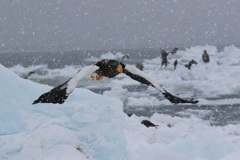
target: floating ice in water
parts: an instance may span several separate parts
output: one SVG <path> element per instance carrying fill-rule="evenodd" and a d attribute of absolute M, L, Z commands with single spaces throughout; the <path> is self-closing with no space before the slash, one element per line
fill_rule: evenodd
<path fill-rule="evenodd" d="M 149 118 L 143 117 L 138 117 L 134 115 L 129 117 L 123 113 L 122 102 L 109 96 L 99 95 L 85 89 L 76 89 L 67 100 L 64 104 L 43 104 L 31 105 L 32 102 L 41 94 L 49 90 L 50 86 L 41 85 L 28 80 L 22 79 L 1 65 L 0 66 L 0 144 L 0 159 L 49 159 L 53 160 L 70 159 L 87 159 L 106 160 L 110 159 L 123 160 L 159 160 L 157 159 L 172 160 L 178 159 L 185 160 L 238 160 L 240 153 L 240 124 L 235 125 L 219 126 L 211 126 L 208 121 L 202 120 L 192 115 L 188 118 L 172 117 L 168 115 L 156 114 Z M 147 119 L 155 124 L 159 125 L 158 128 L 146 128 L 140 121 Z"/>
<path fill-rule="evenodd" d="M 118 52 L 114 54 L 110 52 L 107 52 L 107 53 L 100 56 L 100 60 L 103 59 L 113 59 L 121 61 L 123 56 L 125 55 L 120 52 Z"/>
<path fill-rule="evenodd" d="M 168 58 L 170 63 L 165 71 L 165 69 L 160 70 L 161 58 L 157 54 L 155 59 L 142 59 L 144 66 L 145 66 L 143 72 L 149 75 L 170 92 L 178 94 L 181 97 L 194 97 L 201 98 L 218 97 L 224 95 L 239 95 L 240 91 L 239 81 L 240 77 L 240 49 L 234 46 L 225 47 L 222 51 L 218 51 L 215 46 L 195 46 L 197 47 L 192 47 L 185 50 L 179 50 L 176 54 L 172 55 L 170 54 Z M 57 86 L 70 78 L 83 66 L 66 66 L 65 68 L 59 69 L 49 69 L 43 66 L 42 70 L 47 74 L 33 74 L 28 78 L 37 82 L 53 86 Z M 100 82 L 94 83 L 85 80 L 81 82 L 78 87 L 103 88 L 113 87 L 114 85 L 125 86 L 134 85 L 139 87 L 139 84 L 128 77 L 123 75 L 119 75 L 109 83 L 109 80 L 105 78 Z M 97 61 L 105 58 L 110 59 L 115 59 L 120 60 L 124 54 L 119 52 L 115 53 L 108 52 L 98 57 L 92 57 L 96 60 L 90 64 L 93 64 Z M 20 75 L 26 75 L 31 71 L 34 66 L 26 68 L 25 69 L 18 65 L 10 69 Z M 202 61 L 202 54 L 204 49 L 206 49 L 210 57 L 210 62 L 206 64 Z M 187 63 L 193 58 L 198 64 L 193 66 L 190 71 L 183 65 Z M 173 70 L 173 62 L 177 59 L 179 63 L 176 70 Z M 126 61 L 126 63 L 131 63 L 135 65 L 133 61 Z M 34 67 L 38 69 L 38 66 Z"/>
<path fill-rule="evenodd" d="M 93 57 L 93 56 L 89 58 L 85 59 L 85 61 L 90 61 L 94 63 L 95 62 L 99 61 L 103 59 L 112 59 L 121 61 L 123 56 L 125 55 L 120 52 L 118 52 L 114 54 L 110 52 L 106 52 L 108 53 L 102 54 L 99 58 L 97 57 Z"/>
<path fill-rule="evenodd" d="M 213 106 L 217 107 L 225 105 L 227 109 L 221 109 L 222 115 L 226 115 L 227 113 L 228 120 L 222 118 L 221 113 L 217 114 L 212 114 L 215 116 L 211 120 L 211 124 L 235 124 L 239 122 L 239 113 L 236 113 L 240 103 L 239 99 L 240 91 L 239 78 L 240 80 L 240 49 L 234 46 L 229 46 L 219 50 L 214 46 L 198 46 L 189 48 L 185 50 L 180 50 L 175 54 L 168 57 L 170 63 L 167 68 L 160 70 L 161 58 L 157 53 L 153 59 L 144 59 L 144 56 L 140 57 L 145 67 L 143 71 L 145 73 L 154 79 L 168 91 L 176 96 L 184 98 L 193 98 L 199 100 L 198 106 L 195 106 L 195 109 L 204 109 L 204 106 L 210 106 L 211 110 L 215 110 Z M 116 77 L 112 79 L 106 78 L 100 81 L 92 81 L 87 77 L 80 81 L 77 87 L 90 89 L 95 92 L 102 93 L 110 97 L 117 98 L 124 102 L 124 109 L 127 111 L 134 108 L 139 111 L 150 110 L 149 115 L 155 112 L 159 112 L 174 115 L 176 111 L 175 109 L 169 110 L 165 106 L 171 106 L 171 103 L 167 100 L 154 88 L 143 85 L 123 74 L 120 74 Z M 121 57 L 122 53 L 114 53 L 108 52 L 101 55 L 95 56 L 96 61 L 90 62 L 80 61 L 78 66 L 65 66 L 65 68 L 59 69 L 53 69 L 43 68 L 43 70 L 46 74 L 33 74 L 27 79 L 40 83 L 56 86 L 66 81 L 76 74 L 80 68 L 86 65 L 93 64 L 102 58 L 112 58 L 116 59 Z M 21 68 L 19 65 L 10 69 L 20 74 L 19 70 L 23 73 L 27 74 L 34 66 L 26 68 Z M 202 54 L 204 49 L 206 49 L 210 57 L 210 62 L 206 64 L 202 61 Z M 193 58 L 198 64 L 193 66 L 190 71 L 183 65 L 187 63 Z M 177 59 L 179 63 L 176 70 L 173 69 L 173 62 Z M 134 59 L 124 61 L 129 64 L 136 65 Z M 228 115 L 235 114 L 233 117 Z M 231 109 L 232 105 L 236 106 Z M 180 104 L 186 106 L 186 104 Z"/>
<path fill-rule="evenodd" d="M 178 159 L 185 159 L 190 160 L 194 159 L 213 160 L 218 160 L 224 157 L 228 157 L 231 153 L 236 160 L 239 153 L 240 135 L 237 131 L 239 129 L 240 125 L 231 125 L 224 127 L 211 127 L 208 122 L 204 121 L 193 116 L 189 118 L 185 118 L 173 117 L 166 115 L 158 114 L 154 114 L 149 120 L 155 124 L 159 125 L 157 129 L 155 128 L 147 128 L 139 123 L 143 120 L 147 118 L 143 117 L 137 117 L 134 115 L 129 118 L 126 127 L 125 133 L 128 145 L 130 145 L 130 150 L 137 155 L 138 155 L 139 159 L 165 159 L 169 160 Z"/>
<path fill-rule="evenodd" d="M 48 70 L 47 65 L 40 65 L 34 66 L 30 66 L 26 68 L 25 68 L 18 64 L 18 65 L 15 66 L 10 69 L 12 70 L 16 73 L 21 77 L 27 79 L 32 75 L 35 74 L 40 75 L 44 76 L 42 75 L 46 75 L 48 74 Z"/>

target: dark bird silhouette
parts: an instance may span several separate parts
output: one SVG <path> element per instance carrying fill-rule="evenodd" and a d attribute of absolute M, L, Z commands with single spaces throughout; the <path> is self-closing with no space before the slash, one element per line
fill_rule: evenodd
<path fill-rule="evenodd" d="M 128 117 L 130 117 L 134 114 L 132 113 L 128 114 L 127 113 Z"/>
<path fill-rule="evenodd" d="M 145 66 L 141 63 L 140 62 L 136 63 L 136 68 L 137 68 L 142 71 L 144 67 Z"/>
<path fill-rule="evenodd" d="M 209 56 L 206 50 L 204 50 L 202 56 L 202 60 L 203 58 L 204 63 L 208 63 L 210 60 Z"/>
<path fill-rule="evenodd" d="M 175 48 L 173 49 L 168 53 L 172 53 L 172 55 L 176 53 L 178 49 L 179 48 Z"/>
<path fill-rule="evenodd" d="M 176 59 L 174 62 L 174 71 L 176 69 L 178 62 Z"/>
<path fill-rule="evenodd" d="M 161 58 L 162 60 L 161 65 L 161 69 L 164 64 L 166 69 L 166 66 L 167 68 L 168 62 L 167 58 L 170 52 L 172 55 L 176 53 L 178 49 L 179 48 L 175 48 L 171 50 L 172 51 L 166 52 L 166 51 L 161 49 Z"/>
<path fill-rule="evenodd" d="M 54 88 L 48 92 L 41 95 L 38 99 L 33 102 L 33 104 L 40 103 L 57 103 L 62 104 L 74 90 L 81 79 L 86 76 L 90 76 L 90 79 L 94 80 L 96 76 L 96 80 L 100 80 L 105 77 L 112 78 L 116 76 L 121 73 L 123 73 L 132 78 L 132 79 L 144 84 L 151 86 L 155 88 L 162 93 L 165 97 L 166 98 L 173 103 L 192 103 L 194 104 L 198 102 L 197 100 L 186 100 L 175 96 L 168 92 L 150 77 L 145 74 L 145 73 L 134 67 L 126 65 L 121 62 L 120 62 L 116 60 L 104 59 L 100 61 L 99 61 L 94 65 L 87 66 L 82 68 L 78 72 L 75 76 L 64 83 Z M 94 77 L 93 74 L 97 74 Z"/>
<path fill-rule="evenodd" d="M 192 59 L 189 63 L 184 65 L 184 66 L 190 70 L 192 65 L 193 64 L 197 64 L 197 62 L 196 61 Z"/>
<path fill-rule="evenodd" d="M 146 126 L 147 128 L 150 127 L 155 127 L 157 130 L 157 126 L 159 125 L 154 124 L 148 120 L 144 120 L 140 123 Z"/>
<path fill-rule="evenodd" d="M 35 71 L 32 71 L 28 73 L 28 77 L 33 74 L 35 74 Z"/>
<path fill-rule="evenodd" d="M 161 50 L 161 58 L 162 60 L 161 65 L 161 69 L 164 64 L 166 69 L 166 66 L 167 68 L 168 62 L 167 57 L 169 53 L 168 54 L 165 50 Z"/>

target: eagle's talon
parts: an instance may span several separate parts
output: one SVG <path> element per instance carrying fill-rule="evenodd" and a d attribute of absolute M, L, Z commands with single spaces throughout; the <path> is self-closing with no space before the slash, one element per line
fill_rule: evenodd
<path fill-rule="evenodd" d="M 104 77 L 105 76 L 97 75 L 96 78 L 98 81 L 103 79 Z"/>
<path fill-rule="evenodd" d="M 90 76 L 90 78 L 93 82 L 95 78 L 92 74 L 92 76 Z"/>

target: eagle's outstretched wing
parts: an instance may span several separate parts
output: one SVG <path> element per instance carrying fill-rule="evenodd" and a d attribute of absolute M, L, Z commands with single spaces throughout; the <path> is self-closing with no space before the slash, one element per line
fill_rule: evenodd
<path fill-rule="evenodd" d="M 167 99 L 173 103 L 192 103 L 194 104 L 198 103 L 198 100 L 194 100 L 192 99 L 190 100 L 186 100 L 175 96 L 165 90 L 165 89 L 158 85 L 158 83 L 156 82 L 148 76 L 143 72 L 134 67 L 133 67 L 126 65 L 124 69 L 123 68 L 123 73 L 124 73 L 129 76 L 133 79 L 139 82 L 153 87 L 160 91 Z"/>
<path fill-rule="evenodd" d="M 87 66 L 79 70 L 77 74 L 72 78 L 64 83 L 54 88 L 48 92 L 41 95 L 38 99 L 33 102 L 33 104 L 40 103 L 57 103 L 61 104 L 65 102 L 65 101 L 68 97 L 70 93 L 74 90 L 81 79 L 86 76 L 89 75 L 93 74 L 99 67 L 95 65 L 90 65 L 92 66 Z"/>

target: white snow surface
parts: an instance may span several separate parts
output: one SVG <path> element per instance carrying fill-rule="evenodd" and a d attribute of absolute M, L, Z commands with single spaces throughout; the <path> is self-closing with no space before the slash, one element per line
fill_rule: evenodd
<path fill-rule="evenodd" d="M 123 132 L 123 128 L 126 120 L 126 116 L 122 110 L 122 102 L 118 100 L 104 96 L 99 95 L 85 89 L 77 89 L 72 93 L 67 102 L 61 105 L 55 104 L 43 104 L 31 105 L 32 101 L 36 99 L 45 92 L 49 91 L 51 87 L 42 85 L 26 80 L 19 78 L 17 75 L 0 65 L 0 122 L 0 159 L 37 159 L 35 160 L 44 159 L 55 160 L 76 159 L 128 159 L 129 152 L 126 148 L 126 142 Z M 75 149 L 79 147 L 83 150 L 81 152 Z"/>
<path fill-rule="evenodd" d="M 113 97 L 109 97 L 108 94 L 102 95 L 97 94 L 85 89 L 75 89 L 64 104 L 40 104 L 32 105 L 32 102 L 42 94 L 50 90 L 51 87 L 35 83 L 29 80 L 22 79 L 14 73 L 0 64 L 0 160 L 17 160 L 21 159 L 28 160 L 82 160 L 86 159 L 95 160 L 157 160 L 161 159 L 168 160 L 239 160 L 240 154 L 240 124 L 223 126 L 212 126 L 207 122 L 192 115 L 188 118 L 173 117 L 162 114 L 154 114 L 151 118 L 133 116 L 129 117 L 123 112 L 123 105 L 121 101 Z M 147 128 L 140 122 L 146 119 L 160 126 L 157 128 Z M 200 73 L 206 70 L 197 69 Z M 122 90 L 122 95 L 127 91 Z M 221 90 L 227 91 L 223 87 Z M 226 79 L 230 78 L 223 76 Z M 189 72 L 186 74 L 193 74 Z"/>

